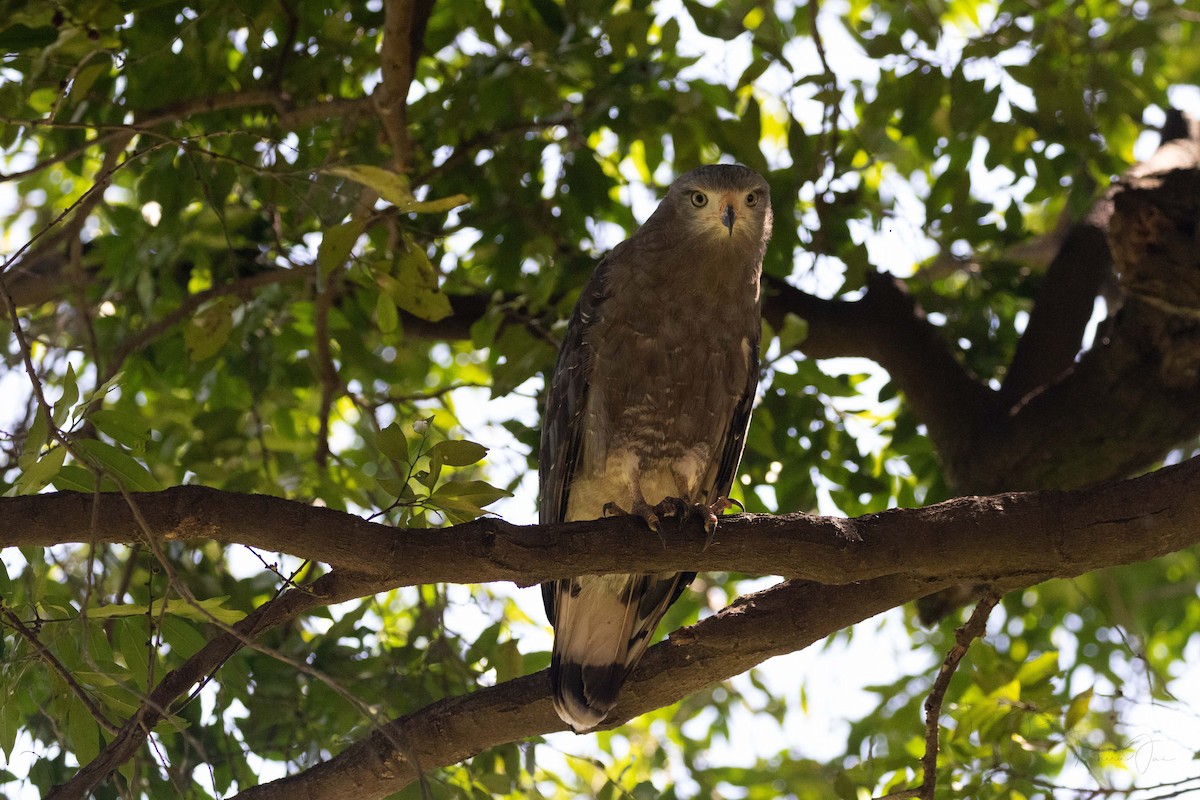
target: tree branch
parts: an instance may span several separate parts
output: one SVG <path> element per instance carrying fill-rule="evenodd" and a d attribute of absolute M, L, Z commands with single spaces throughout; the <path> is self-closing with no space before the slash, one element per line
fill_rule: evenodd
<path fill-rule="evenodd" d="M 670 642 L 650 650 L 611 724 L 672 702 L 699 688 L 738 673 L 771 656 L 801 648 L 835 630 L 960 581 L 989 582 L 1005 589 L 1156 557 L 1200 542 L 1200 458 L 1138 478 L 1077 492 L 1041 492 L 956 500 L 923 509 L 889 511 L 848 520 L 802 516 L 741 516 L 723 520 L 710 546 L 701 524 L 683 526 L 667 549 L 632 517 L 544 526 L 515 526 L 490 518 L 447 529 L 399 531 L 339 512 L 265 496 L 233 494 L 196 486 L 136 495 L 144 525 L 165 539 L 209 538 L 254 545 L 371 570 L 367 576 L 336 571 L 267 603 L 164 678 L 103 752 L 49 797 L 80 797 L 133 754 L 173 702 L 249 640 L 313 608 L 411 583 L 512 580 L 522 585 L 579 573 L 737 569 L 753 573 L 815 576 L 831 586 L 797 581 L 740 600 L 718 615 L 673 635 Z M 410 757 L 427 768 L 456 761 L 493 744 L 562 728 L 548 701 L 546 677 L 539 674 L 435 704 L 380 731 L 313 773 L 317 786 L 357 786 L 360 779 L 389 793 L 413 778 Z M 101 495 L 92 531 L 92 495 L 59 493 L 0 499 L 0 546 L 62 543 L 87 530 L 96 542 L 131 541 L 141 529 L 121 495 Z M 408 742 L 401 754 L 394 743 Z"/>
<path fill-rule="evenodd" d="M 1144 561 L 1200 542 L 1200 457 L 1141 477 L 1073 492 L 1047 491 L 961 498 L 921 509 L 895 509 L 851 519 L 801 515 L 740 515 L 723 518 L 712 543 L 699 522 L 682 526 L 666 547 L 633 516 L 592 521 L 520 526 L 489 517 L 450 528 L 399 530 L 340 512 L 262 495 L 244 495 L 189 485 L 135 496 L 144 521 L 163 540 L 210 539 L 288 553 L 356 573 L 386 578 L 390 586 L 507 581 L 527 585 L 583 573 L 605 574 L 631 571 L 734 570 L 843 584 L 897 574 L 921 579 L 990 580 L 1068 577 L 1112 565 Z M 81 540 L 103 543 L 138 541 L 142 533 L 121 494 L 100 494 L 93 518 L 93 495 L 63 492 L 0 499 L 0 546 L 49 545 Z"/>
<path fill-rule="evenodd" d="M 1112 211 L 1112 199 L 1105 198 L 1098 203 L 1084 220 L 1070 228 L 1058 252 L 1050 263 L 1030 316 L 1000 390 L 999 404 L 1005 409 L 1010 408 L 1032 392 L 1054 381 L 1070 368 L 1083 345 L 1083 337 L 1094 308 L 1094 302 L 1105 282 L 1113 278 L 1112 261 L 1106 234 Z"/>
<path fill-rule="evenodd" d="M 380 56 L 382 80 L 374 94 L 375 107 L 392 148 L 392 168 L 399 173 L 407 173 L 411 168 L 411 142 L 407 128 L 407 97 L 416 60 L 412 53 L 414 24 L 416 15 L 414 0 L 384 0 L 384 26 Z"/>
<path fill-rule="evenodd" d="M 787 313 L 795 314 L 808 322 L 808 336 L 799 348 L 807 357 L 820 359 L 852 355 L 869 358 L 887 370 L 907 398 L 948 465 L 956 462 L 944 454 L 955 452 L 973 440 L 981 420 L 996 412 L 995 393 L 971 375 L 956 359 L 941 330 L 931 324 L 900 281 L 884 273 L 870 273 L 867 278 L 867 291 L 859 301 L 823 300 L 809 295 L 779 280 L 770 280 L 763 311 L 764 318 L 779 330 Z"/>
<path fill-rule="evenodd" d="M 955 643 L 947 654 L 924 705 L 926 715 L 925 734 L 926 749 L 921 761 L 924 781 L 917 794 L 925 800 L 934 800 L 937 781 L 937 761 L 939 749 L 940 716 L 945 695 L 951 680 L 972 642 L 985 634 L 988 618 L 1001 597 L 995 591 L 989 591 L 981 598 L 968 621 L 955 631 Z"/>
<path fill-rule="evenodd" d="M 1200 217 L 1200 168 L 1125 179 L 1114 192 L 1109 238 L 1125 297 L 1120 312 L 1112 318 L 1095 345 L 1072 368 L 999 419 L 974 442 L 973 455 L 961 461 L 959 490 L 980 492 L 1028 488 L 1073 488 L 1116 475 L 1132 474 L 1200 435 L 1200 323 L 1200 253 L 1195 246 L 1195 220 Z"/>

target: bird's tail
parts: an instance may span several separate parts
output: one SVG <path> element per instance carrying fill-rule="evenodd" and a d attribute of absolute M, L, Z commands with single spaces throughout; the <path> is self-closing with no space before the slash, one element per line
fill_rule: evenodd
<path fill-rule="evenodd" d="M 622 685 L 645 651 L 654 631 L 668 608 L 693 574 L 660 573 L 656 574 L 588 576 L 560 580 L 545 586 L 548 611 L 555 628 L 555 638 L 550 672 L 555 711 L 577 732 L 584 732 L 600 724 L 616 704 Z"/>

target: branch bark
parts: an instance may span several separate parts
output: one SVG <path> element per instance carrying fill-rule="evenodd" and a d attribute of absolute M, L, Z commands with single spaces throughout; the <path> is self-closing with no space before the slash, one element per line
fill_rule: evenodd
<path fill-rule="evenodd" d="M 1086 328 L 1092 314 L 1095 300 L 1105 283 L 1113 279 L 1112 258 L 1106 235 L 1109 220 L 1112 214 L 1112 201 L 1106 197 L 1096 205 L 1085 219 L 1070 228 L 1058 252 L 1048 267 L 1028 322 L 1006 374 L 998 398 L 999 406 L 1010 409 L 1033 392 L 1053 382 L 1074 365 L 1075 358 L 1083 347 Z"/>
<path fill-rule="evenodd" d="M 210 539 L 288 553 L 351 572 L 384 578 L 391 587 L 439 582 L 472 583 L 507 580 L 523 586 L 583 573 L 603 574 L 632 571 L 739 571 L 844 584 L 895 574 L 919 579 L 1020 580 L 1072 576 L 1107 566 L 1144 561 L 1200 542 L 1200 457 L 1141 477 L 1071 492 L 1049 491 L 960 498 L 920 509 L 896 509 L 851 519 L 802 515 L 740 515 L 723 518 L 712 543 L 699 522 L 682 525 L 666 547 L 634 517 L 522 527 L 489 517 L 449 528 L 400 530 L 332 510 L 261 495 L 245 495 L 186 485 L 159 492 L 134 494 L 140 515 L 163 540 Z M 0 546 L 49 545 L 77 541 L 106 543 L 138 541 L 140 528 L 119 494 L 101 494 L 94 512 L 91 494 L 64 492 L 0 499 Z"/>
<path fill-rule="evenodd" d="M 415 23 L 417 13 L 414 0 L 384 0 L 384 26 L 380 56 L 382 80 L 373 96 L 375 106 L 392 149 L 392 168 L 403 175 L 411 170 L 412 147 L 408 132 L 407 109 L 407 97 L 416 61 L 413 51 Z"/>
<path fill-rule="evenodd" d="M 672 635 L 670 641 L 651 649 L 626 691 L 612 724 L 674 701 L 702 687 L 737 674 L 767 658 L 801 648 L 844 626 L 965 580 L 1007 589 L 1121 564 L 1144 561 L 1200 542 L 1200 458 L 1138 478 L 1075 492 L 1053 491 L 960 499 L 922 509 L 889 511 L 848 520 L 802 516 L 744 516 L 723 520 L 710 547 L 701 524 L 682 527 L 667 549 L 635 520 L 621 518 L 547 526 L 514 526 L 492 518 L 436 531 L 398 531 L 331 510 L 264 496 L 238 495 L 200 487 L 184 487 L 133 496 L 148 527 L 164 539 L 212 538 L 278 549 L 343 565 L 370 567 L 371 575 L 336 571 L 267 603 L 164 678 L 99 756 L 49 796 L 56 799 L 81 797 L 132 755 L 171 705 L 239 648 L 272 627 L 318 607 L 416 582 L 512 580 L 522 585 L 579 573 L 732 569 L 820 578 L 825 585 L 797 579 L 741 599 L 719 614 Z M 350 786 L 359 798 L 395 792 L 422 770 L 458 761 L 489 746 L 562 728 L 549 703 L 546 676 L 538 674 L 435 704 L 380 729 L 336 758 L 305 774 L 308 797 L 343 797 Z M 67 542 L 96 518 L 95 542 L 131 541 L 140 527 L 119 496 L 102 495 L 94 518 L 90 495 L 60 493 L 0 499 L 0 546 Z M 282 797 L 296 785 L 293 777 L 246 797 Z"/>

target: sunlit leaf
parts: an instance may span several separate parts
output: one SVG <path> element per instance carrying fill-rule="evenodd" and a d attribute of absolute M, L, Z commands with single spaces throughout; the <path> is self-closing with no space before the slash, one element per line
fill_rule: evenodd
<path fill-rule="evenodd" d="M 443 463 L 450 466 L 461 467 L 477 463 L 487 454 L 488 448 L 474 442 L 463 440 L 448 440 L 436 443 L 430 451 L 431 456 L 434 452 L 439 453 Z"/>

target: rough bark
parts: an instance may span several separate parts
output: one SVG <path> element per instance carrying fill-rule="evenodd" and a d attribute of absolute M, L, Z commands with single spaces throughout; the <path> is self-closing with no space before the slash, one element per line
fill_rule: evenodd
<path fill-rule="evenodd" d="M 512 580 L 524 584 L 586 571 L 599 573 L 638 570 L 725 569 L 820 578 L 823 584 L 796 579 L 738 601 L 715 617 L 683 630 L 651 651 L 633 678 L 611 725 L 671 702 L 776 655 L 801 648 L 847 625 L 960 582 L 1011 588 L 1115 565 L 1142 561 L 1200 543 L 1200 458 L 1138 478 L 1074 492 L 1052 491 L 959 499 L 922 509 L 890 511 L 849 520 L 798 515 L 734 517 L 723 521 L 711 546 L 699 525 L 681 527 L 667 548 L 636 521 L 622 518 L 547 526 L 515 526 L 488 519 L 437 531 L 396 531 L 342 513 L 263 496 L 236 495 L 196 486 L 132 496 L 148 530 L 164 539 L 207 538 L 258 545 L 354 567 L 370 562 L 371 575 L 339 569 L 266 604 L 163 678 L 99 756 L 49 797 L 82 797 L 131 756 L 172 704 L 232 653 L 272 627 L 315 608 L 414 582 Z M 352 786 L 358 798 L 381 796 L 401 788 L 421 771 L 458 761 L 488 746 L 562 728 L 549 706 L 545 676 L 538 674 L 436 704 L 385 726 L 324 765 L 248 796 L 273 797 L 304 782 L 306 797 L 341 797 Z M 0 499 L 0 545 L 136 540 L 143 528 L 119 497 L 101 494 L 99 514 L 92 515 L 92 495 L 61 493 Z"/>
<path fill-rule="evenodd" d="M 631 571 L 732 570 L 842 584 L 892 575 L 929 579 L 1021 580 L 1066 572 L 1073 575 L 1114 564 L 1148 560 L 1200 540 L 1200 458 L 1138 478 L 1073 492 L 1048 491 L 961 498 L 919 509 L 895 509 L 851 519 L 803 515 L 741 515 L 724 518 L 711 541 L 699 523 L 687 523 L 669 534 L 668 548 L 636 518 L 615 517 L 595 521 L 519 526 L 490 517 L 444 529 L 399 530 L 340 512 L 262 495 L 245 495 L 192 486 L 129 495 L 137 503 L 136 514 L 119 494 L 101 494 L 94 510 L 92 495 L 67 492 L 0 499 L 0 546 L 50 545 L 73 542 L 126 543 L 142 539 L 140 520 L 162 541 L 206 539 L 261 548 L 327 563 L 339 570 L 386 579 L 389 587 L 441 582 L 474 583 L 503 580 L 526 586 L 583 572 L 601 574 Z M 1112 534 L 1114 528 L 1128 528 L 1136 518 L 1140 535 L 1123 539 Z"/>

